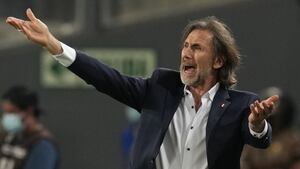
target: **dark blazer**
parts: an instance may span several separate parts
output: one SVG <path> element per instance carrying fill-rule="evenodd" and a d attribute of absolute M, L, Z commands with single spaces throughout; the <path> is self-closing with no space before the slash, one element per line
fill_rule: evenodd
<path fill-rule="evenodd" d="M 156 69 L 150 78 L 145 79 L 126 76 L 96 60 L 76 50 L 77 54 L 75 61 L 67 68 L 87 82 L 92 85 L 99 91 L 106 94 L 127 105 L 141 112 L 141 118 L 137 136 L 131 158 L 130 169 L 155 169 L 155 159 L 158 154 L 166 132 L 176 110 L 183 96 L 183 90 L 184 86 L 180 79 L 180 75 L 177 71 L 165 69 Z M 215 96 L 209 114 L 206 130 L 207 130 L 206 140 L 208 165 L 209 169 L 240 169 L 240 157 L 244 144 L 249 144 L 258 148 L 265 148 L 270 144 L 271 138 L 271 126 L 269 125 L 268 133 L 263 138 L 259 139 L 252 136 L 249 131 L 248 125 L 249 105 L 258 99 L 255 94 L 248 92 L 227 89 L 221 85 Z"/>

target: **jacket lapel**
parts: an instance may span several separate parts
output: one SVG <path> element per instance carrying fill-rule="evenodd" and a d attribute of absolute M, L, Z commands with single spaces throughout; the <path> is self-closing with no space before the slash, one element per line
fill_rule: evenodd
<path fill-rule="evenodd" d="M 163 109 L 162 115 L 161 117 L 162 123 L 160 143 L 161 144 L 164 138 L 165 134 L 174 115 L 181 101 L 184 94 L 183 92 L 184 88 L 184 84 L 181 81 L 180 77 L 179 72 L 172 72 L 167 76 L 162 76 L 165 78 L 160 78 L 159 77 L 158 82 L 164 89 L 165 87 L 166 95 L 162 103 L 164 108 Z M 154 156 L 156 156 L 159 150 L 160 146 L 159 145 Z"/>
<path fill-rule="evenodd" d="M 213 130 L 215 127 L 217 123 L 222 116 L 226 109 L 230 104 L 228 90 L 222 85 L 220 85 L 220 87 L 214 98 L 213 102 L 212 103 L 211 110 L 210 110 L 207 124 L 206 131 L 206 141 L 208 144 L 208 142 Z"/>
<path fill-rule="evenodd" d="M 167 94 L 166 98 L 164 114 L 163 119 L 163 133 L 165 133 L 168 128 L 169 125 L 181 101 L 183 96 L 183 90 L 184 86 L 182 85 L 175 90 L 170 90 Z"/>

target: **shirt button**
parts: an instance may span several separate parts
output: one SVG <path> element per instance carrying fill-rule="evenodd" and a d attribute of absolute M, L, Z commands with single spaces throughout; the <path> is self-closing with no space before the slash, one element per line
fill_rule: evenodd
<path fill-rule="evenodd" d="M 192 109 L 194 109 L 194 106 L 191 106 Z"/>
<path fill-rule="evenodd" d="M 195 127 L 191 126 L 190 129 L 193 129 Z"/>
<path fill-rule="evenodd" d="M 190 151 L 190 148 L 187 148 L 187 151 Z"/>

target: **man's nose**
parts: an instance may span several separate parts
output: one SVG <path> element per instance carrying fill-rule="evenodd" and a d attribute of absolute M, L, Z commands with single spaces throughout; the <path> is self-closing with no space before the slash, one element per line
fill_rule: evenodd
<path fill-rule="evenodd" d="M 193 57 L 193 53 L 191 49 L 189 48 L 185 48 L 183 49 L 182 50 L 182 58 L 185 59 L 191 59 Z"/>

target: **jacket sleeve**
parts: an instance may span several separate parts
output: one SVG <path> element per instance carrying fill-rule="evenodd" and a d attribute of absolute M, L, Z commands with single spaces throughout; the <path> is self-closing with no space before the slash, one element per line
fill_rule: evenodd
<path fill-rule="evenodd" d="M 67 68 L 82 79 L 88 84 L 92 85 L 99 91 L 106 94 L 123 103 L 140 111 L 143 103 L 143 98 L 144 98 L 148 82 L 148 80 L 146 79 L 131 77 L 122 74 L 116 70 L 87 55 L 79 51 L 76 51 L 76 60 Z"/>

